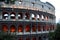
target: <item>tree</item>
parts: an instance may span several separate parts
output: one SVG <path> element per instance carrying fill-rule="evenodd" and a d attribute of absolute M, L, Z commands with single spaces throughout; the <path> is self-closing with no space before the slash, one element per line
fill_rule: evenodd
<path fill-rule="evenodd" d="M 58 22 L 57 27 L 57 29 L 55 31 L 55 40 L 60 40 L 60 24 Z"/>
<path fill-rule="evenodd" d="M 8 34 L 4 32 L 0 32 L 0 40 L 14 40 L 12 39 L 16 37 L 13 35 Z"/>
<path fill-rule="evenodd" d="M 49 32 L 49 40 L 54 40 L 55 34 L 54 32 Z"/>
<path fill-rule="evenodd" d="M 55 31 L 54 32 L 50 32 L 49 35 L 49 40 L 60 40 L 60 24 L 58 23 L 57 22 L 57 27 Z"/>
<path fill-rule="evenodd" d="M 0 0 L 0 2 L 2 1 L 6 1 L 4 0 Z"/>

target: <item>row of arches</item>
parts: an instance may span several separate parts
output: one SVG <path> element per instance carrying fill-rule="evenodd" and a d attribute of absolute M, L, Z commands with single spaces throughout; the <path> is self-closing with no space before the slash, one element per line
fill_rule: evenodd
<path fill-rule="evenodd" d="M 11 25 L 9 28 L 7 25 L 2 25 L 2 31 L 6 32 L 10 31 L 11 32 L 16 32 L 16 31 L 20 32 L 24 32 L 25 29 L 25 32 L 31 32 L 32 29 L 32 32 L 36 32 L 38 29 L 38 32 L 43 31 L 47 31 L 54 30 L 54 25 L 49 26 L 47 25 L 43 26 L 41 25 L 35 26 L 37 25 L 32 25 L 32 28 L 29 24 L 25 26 L 21 25 L 20 24 L 17 28 L 15 25 Z"/>
<path fill-rule="evenodd" d="M 47 40 L 48 36 L 47 35 L 45 36 L 37 36 L 39 37 L 34 36 L 28 37 L 30 36 L 24 37 L 19 37 L 18 40 Z"/>
<path fill-rule="evenodd" d="M 29 38 L 28 36 L 27 38 L 24 39 L 26 40 L 31 40 L 30 36 Z M 37 37 L 32 37 L 32 38 L 32 40 L 38 40 L 35 38 Z M 18 40 L 24 40 L 21 36 Z"/>
<path fill-rule="evenodd" d="M 26 19 L 30 20 L 29 19 L 35 20 L 38 19 L 36 20 L 44 19 L 48 20 L 49 17 L 47 16 L 36 14 L 31 13 L 31 14 L 27 12 L 24 14 L 20 12 L 20 13 L 11 12 L 10 14 L 7 12 L 3 12 L 2 15 L 3 13 L 2 17 L 3 15 L 3 19 L 9 19 L 10 16 L 10 19 L 17 19 L 15 18 L 20 19 Z"/>
<path fill-rule="evenodd" d="M 42 38 L 43 37 L 39 36 L 38 39 L 37 38 L 36 36 L 31 37 L 27 36 L 29 37 L 24 37 L 12 38 L 13 40 L 38 40 L 42 40 Z"/>

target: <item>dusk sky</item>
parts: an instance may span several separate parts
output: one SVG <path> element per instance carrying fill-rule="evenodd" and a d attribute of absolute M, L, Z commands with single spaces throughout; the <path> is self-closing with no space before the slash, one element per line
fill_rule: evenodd
<path fill-rule="evenodd" d="M 55 9 L 56 21 L 57 23 L 60 19 L 60 0 L 41 0 L 42 2 L 46 2 L 46 1 L 52 4 L 53 6 L 54 4 Z"/>

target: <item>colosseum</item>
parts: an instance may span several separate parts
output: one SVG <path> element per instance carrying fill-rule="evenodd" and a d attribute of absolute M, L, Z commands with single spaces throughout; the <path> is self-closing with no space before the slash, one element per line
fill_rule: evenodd
<path fill-rule="evenodd" d="M 56 22 L 55 18 L 56 20 L 55 13 L 55 7 L 51 4 L 48 2 L 44 2 L 46 3 L 39 1 L 41 0 L 0 0 L 0 32 L 2 32 L 7 33 L 11 35 L 15 35 L 16 37 L 13 39 L 18 40 L 48 40 L 48 33 L 50 32 L 54 32 L 55 28 L 55 20 Z"/>

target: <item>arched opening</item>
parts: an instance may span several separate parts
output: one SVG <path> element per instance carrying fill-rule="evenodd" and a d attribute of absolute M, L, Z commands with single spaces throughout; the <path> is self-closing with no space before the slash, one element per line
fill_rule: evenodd
<path fill-rule="evenodd" d="M 48 16 L 47 15 L 45 19 L 48 20 Z"/>
<path fill-rule="evenodd" d="M 30 17 L 29 13 L 25 13 L 25 19 L 30 19 Z"/>
<path fill-rule="evenodd" d="M 46 29 L 45 24 L 43 27 L 43 31 L 47 30 Z"/>
<path fill-rule="evenodd" d="M 32 40 L 36 40 L 36 37 L 32 37 Z"/>
<path fill-rule="evenodd" d="M 38 37 L 38 40 L 42 40 L 42 38 L 40 37 Z"/>
<path fill-rule="evenodd" d="M 20 36 L 19 40 L 23 40 L 22 36 L 21 38 Z"/>
<path fill-rule="evenodd" d="M 54 30 L 54 25 L 51 25 L 50 28 L 50 30 Z"/>
<path fill-rule="evenodd" d="M 46 31 L 49 31 L 49 27 L 50 26 L 46 25 Z"/>
<path fill-rule="evenodd" d="M 40 20 L 40 16 L 38 14 L 37 16 L 37 20 Z"/>
<path fill-rule="evenodd" d="M 8 26 L 6 25 L 2 25 L 2 30 L 3 32 L 7 32 L 8 30 Z"/>
<path fill-rule="evenodd" d="M 18 19 L 23 19 L 23 14 L 22 13 L 18 13 Z"/>
<path fill-rule="evenodd" d="M 53 31 L 55 29 L 53 24 Z"/>
<path fill-rule="evenodd" d="M 41 31 L 41 25 L 38 25 L 38 31 Z"/>
<path fill-rule="evenodd" d="M 26 40 L 30 40 L 29 36 L 28 38 L 27 36 Z"/>
<path fill-rule="evenodd" d="M 32 25 L 32 32 L 36 32 L 36 25 Z"/>
<path fill-rule="evenodd" d="M 2 14 L 3 18 L 4 19 L 8 19 L 9 14 L 7 12 L 3 12 L 3 16 Z"/>
<path fill-rule="evenodd" d="M 50 30 L 53 30 L 53 26 L 51 24 L 50 26 Z"/>
<path fill-rule="evenodd" d="M 41 15 L 41 19 L 44 20 L 44 15 Z"/>
<path fill-rule="evenodd" d="M 33 21 L 34 20 L 36 19 L 34 14 L 31 15 Z"/>
<path fill-rule="evenodd" d="M 26 32 L 30 32 L 30 28 L 31 30 L 30 25 L 26 25 L 25 30 Z"/>
<path fill-rule="evenodd" d="M 18 27 L 18 32 L 23 32 L 23 27 L 24 26 L 20 25 Z"/>
<path fill-rule="evenodd" d="M 16 29 L 14 25 L 11 25 L 10 28 L 10 32 L 16 32 Z"/>
<path fill-rule="evenodd" d="M 10 15 L 10 16 L 11 19 L 15 19 L 16 17 L 15 11 L 14 13 L 13 11 Z"/>

